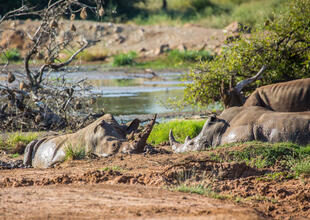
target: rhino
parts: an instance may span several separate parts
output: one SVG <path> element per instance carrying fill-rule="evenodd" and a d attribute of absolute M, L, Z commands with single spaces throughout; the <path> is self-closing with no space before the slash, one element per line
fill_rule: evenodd
<path fill-rule="evenodd" d="M 300 112 L 275 112 L 260 106 L 254 106 L 246 107 L 242 106 L 240 107 L 232 107 L 225 110 L 218 116 L 212 116 L 207 120 L 198 136 L 192 139 L 187 137 L 184 144 L 181 144 L 175 140 L 172 130 L 170 131 L 169 138 L 170 144 L 174 152 L 178 153 L 190 151 L 200 151 L 205 150 L 209 147 L 238 142 L 256 141 L 269 142 L 273 143 L 278 142 L 290 142 L 302 145 L 306 145 L 310 143 L 310 111 Z"/>
<path fill-rule="evenodd" d="M 133 120 L 128 126 L 126 125 L 121 126 L 111 114 L 105 114 L 94 122 L 84 128 L 79 130 L 75 133 L 56 136 L 48 137 L 30 142 L 25 148 L 24 161 L 24 165 L 39 168 L 47 168 L 64 161 L 66 156 L 66 151 L 70 148 L 73 150 L 82 150 L 88 154 L 93 154 L 103 158 L 120 152 L 125 153 L 139 153 L 143 152 L 148 137 L 155 123 L 156 115 L 153 118 L 141 133 L 135 134 L 140 122 L 138 119 Z"/>
<path fill-rule="evenodd" d="M 247 107 L 252 106 L 261 106 L 273 111 L 282 112 L 291 112 L 310 111 L 310 78 L 294 80 L 286 82 L 272 84 L 260 87 L 255 90 L 250 96 L 245 99 L 243 99 L 241 95 L 241 91 L 243 88 L 261 77 L 261 75 L 266 68 L 264 65 L 263 68 L 254 76 L 248 79 L 246 79 L 238 83 L 235 87 L 225 90 L 223 86 L 221 88 L 221 95 L 225 108 L 236 106 L 243 106 Z"/>

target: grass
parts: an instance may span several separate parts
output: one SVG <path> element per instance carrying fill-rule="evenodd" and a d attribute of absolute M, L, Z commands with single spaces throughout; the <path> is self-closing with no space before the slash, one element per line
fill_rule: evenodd
<path fill-rule="evenodd" d="M 136 52 L 132 51 L 128 52 L 130 53 L 123 53 L 116 55 L 113 57 L 112 66 L 132 66 L 136 64 L 135 60 L 138 56 Z"/>
<path fill-rule="evenodd" d="M 32 141 L 38 138 L 39 134 L 34 132 L 24 133 L 16 132 L 8 135 L 8 136 L 6 139 L 2 138 L 0 140 L 0 149 L 7 150 L 11 150 L 19 143 L 26 145 Z"/>
<path fill-rule="evenodd" d="M 213 55 L 208 51 L 203 50 L 201 51 L 190 50 L 182 51 L 176 50 L 172 50 L 167 52 L 155 60 L 149 61 L 144 62 L 144 61 L 140 62 L 137 53 L 132 51 L 128 53 L 123 53 L 113 56 L 112 66 L 133 66 L 137 68 L 150 68 L 154 69 L 177 68 L 186 68 L 193 67 L 197 62 L 209 60 L 213 59 Z"/>
<path fill-rule="evenodd" d="M 82 146 L 73 147 L 72 145 L 68 145 L 65 150 L 65 161 L 70 160 L 80 160 L 85 158 L 86 156 L 85 148 Z"/>
<path fill-rule="evenodd" d="M 253 25 L 259 24 L 268 18 L 272 18 L 274 10 L 278 11 L 282 9 L 285 2 L 289 0 L 208 0 L 168 0 L 168 10 L 161 10 L 161 0 L 150 0 L 145 4 L 139 4 L 140 11 L 141 12 L 129 20 L 129 22 L 146 25 L 161 24 L 180 25 L 189 22 L 202 24 L 207 27 L 223 28 L 233 21 L 237 21 L 246 24 Z"/>
<path fill-rule="evenodd" d="M 176 140 L 180 141 L 180 142 L 184 140 L 187 136 L 194 137 L 198 135 L 201 130 L 203 126 L 205 121 L 201 120 L 175 120 L 171 121 L 155 125 L 148 139 L 148 143 L 155 145 L 161 144 L 161 143 L 169 141 L 169 133 L 170 129 L 172 129 L 174 133 Z"/>
<path fill-rule="evenodd" d="M 296 144 L 290 143 L 276 143 L 260 142 L 255 141 L 251 142 L 241 143 L 236 143 L 220 146 L 222 148 L 228 148 L 240 145 L 244 145 L 243 149 L 230 151 L 224 154 L 211 153 L 210 158 L 214 159 L 220 162 L 229 161 L 245 162 L 247 165 L 258 168 L 265 168 L 277 166 L 279 168 L 286 171 L 285 173 L 281 172 L 279 173 L 277 172 L 263 178 L 265 180 L 273 180 L 281 178 L 290 178 L 302 176 L 310 176 L 310 146 L 300 146 Z"/>
<path fill-rule="evenodd" d="M 201 185 L 189 186 L 185 184 L 180 184 L 182 185 L 177 186 L 171 190 L 176 191 L 188 193 L 193 193 L 206 196 L 212 198 L 217 199 L 221 199 L 221 200 L 225 199 L 229 199 L 230 197 L 226 195 L 222 195 L 214 191 L 209 187 L 205 187 Z"/>

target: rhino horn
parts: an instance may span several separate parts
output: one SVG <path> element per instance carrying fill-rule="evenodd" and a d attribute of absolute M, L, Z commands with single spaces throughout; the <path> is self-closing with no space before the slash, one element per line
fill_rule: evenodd
<path fill-rule="evenodd" d="M 176 141 L 173 135 L 172 129 L 171 131 L 170 129 L 169 135 L 169 139 L 170 145 L 174 151 L 180 147 L 181 145 L 180 143 Z"/>
<path fill-rule="evenodd" d="M 137 139 L 135 141 L 133 148 L 132 153 L 140 153 L 144 151 L 144 148 L 146 144 L 146 142 L 152 130 L 156 120 L 157 114 L 155 114 L 152 120 L 148 123 L 143 131 L 139 134 Z"/>
<path fill-rule="evenodd" d="M 188 135 L 185 139 L 185 143 L 188 143 L 191 139 Z"/>
<path fill-rule="evenodd" d="M 241 81 L 237 83 L 238 84 L 234 87 L 239 94 L 241 91 L 244 87 L 261 78 L 261 74 L 266 70 L 266 66 L 264 64 L 262 67 L 256 75 L 252 77 Z"/>

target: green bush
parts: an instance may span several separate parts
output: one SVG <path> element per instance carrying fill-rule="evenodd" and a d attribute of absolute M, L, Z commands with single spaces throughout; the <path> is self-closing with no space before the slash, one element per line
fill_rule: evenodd
<path fill-rule="evenodd" d="M 127 65 L 131 66 L 136 64 L 135 60 L 137 57 L 137 53 L 133 51 L 132 51 L 128 53 L 122 53 L 114 56 L 112 64 L 114 66 L 123 66 Z"/>
<path fill-rule="evenodd" d="M 230 77 L 234 75 L 236 82 L 255 75 L 264 64 L 268 67 L 264 74 L 263 80 L 255 82 L 251 87 L 245 88 L 245 92 L 252 92 L 258 86 L 284 81 L 310 77 L 310 31 L 309 27 L 310 21 L 310 2 L 307 0 L 292 0 L 280 14 L 275 14 L 273 20 L 266 21 L 265 26 L 260 28 L 249 37 L 244 37 L 232 43 L 229 47 L 225 48 L 221 54 L 210 61 L 198 64 L 195 69 L 188 74 L 185 80 L 194 82 L 187 85 L 185 90 L 184 101 L 186 103 L 203 106 L 220 100 L 220 89 L 223 81 L 225 87 L 229 87 Z"/>
<path fill-rule="evenodd" d="M 190 62 L 205 61 L 212 60 L 213 57 L 209 51 L 202 50 L 202 51 L 189 50 L 183 51 L 176 50 L 172 50 L 168 52 L 167 59 L 170 61 L 168 62 L 177 63 Z"/>
<path fill-rule="evenodd" d="M 187 136 L 194 137 L 198 135 L 201 130 L 203 126 L 205 121 L 189 120 L 175 120 L 171 121 L 155 125 L 148 139 L 148 143 L 156 145 L 165 142 L 169 141 L 169 132 L 171 128 L 177 141 L 183 142 L 186 137 Z"/>
<path fill-rule="evenodd" d="M 14 62 L 22 60 L 22 59 L 21 55 L 18 49 L 10 49 L 5 51 L 1 54 L 0 58 L 2 62 L 11 61 L 16 61 Z"/>

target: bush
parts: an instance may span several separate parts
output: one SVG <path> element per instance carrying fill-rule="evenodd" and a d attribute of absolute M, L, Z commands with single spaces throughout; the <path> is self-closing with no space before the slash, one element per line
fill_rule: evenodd
<path fill-rule="evenodd" d="M 200 51 L 190 50 L 182 51 L 184 52 L 177 50 L 173 50 L 169 52 L 167 58 L 170 62 L 179 63 L 186 62 L 190 62 L 205 61 L 212 60 L 213 57 L 209 51 L 204 51 L 206 50 Z"/>
<path fill-rule="evenodd" d="M 130 65 L 134 65 L 136 64 L 135 60 L 137 57 L 137 53 L 133 51 L 132 51 L 128 53 L 124 53 L 117 55 L 115 55 L 112 63 L 113 66 L 121 66 Z"/>
<path fill-rule="evenodd" d="M 11 61 L 18 61 L 22 60 L 21 54 L 20 53 L 18 49 L 11 49 L 6 51 L 2 54 L 1 54 L 0 58 L 2 62 Z"/>
<path fill-rule="evenodd" d="M 249 37 L 244 37 L 234 42 L 219 55 L 212 60 L 197 65 L 195 69 L 188 74 L 185 80 L 194 82 L 191 84 L 187 84 L 184 96 L 184 102 L 191 104 L 204 106 L 216 101 L 220 101 L 220 88 L 223 81 L 225 88 L 229 86 L 231 76 L 235 76 L 237 82 L 256 74 L 262 66 L 266 65 L 267 69 L 262 80 L 247 88 L 246 92 L 252 92 L 256 87 L 273 83 L 303 78 L 310 77 L 310 31 L 309 27 L 310 21 L 310 2 L 307 0 L 292 0 L 286 7 L 286 11 L 282 11 L 279 15 L 275 15 L 274 20 L 269 20 L 253 34 Z"/>

